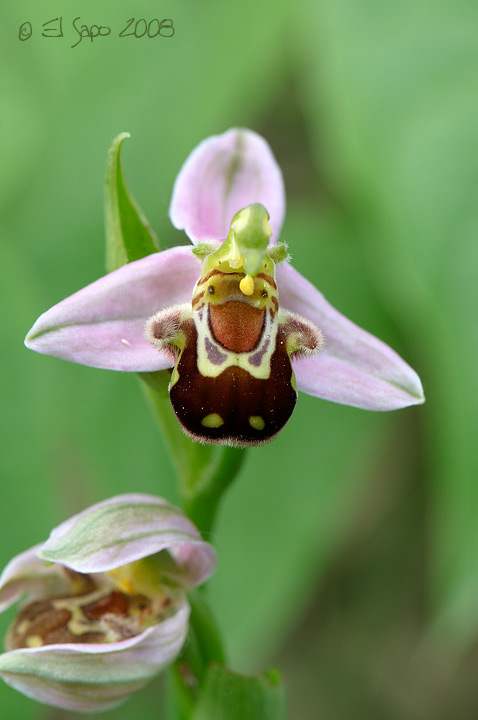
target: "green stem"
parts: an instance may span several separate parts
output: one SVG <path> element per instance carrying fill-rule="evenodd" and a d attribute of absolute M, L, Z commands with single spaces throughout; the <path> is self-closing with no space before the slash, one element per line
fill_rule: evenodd
<path fill-rule="evenodd" d="M 214 617 L 203 592 L 196 590 L 189 593 L 189 598 L 191 609 L 190 623 L 195 632 L 197 643 L 201 653 L 203 661 L 203 671 L 212 661 L 221 664 L 226 664 L 226 657 L 221 637 Z"/>
<path fill-rule="evenodd" d="M 190 718 L 198 699 L 198 695 L 207 671 L 212 662 L 223 665 L 226 661 L 222 643 L 216 623 L 204 595 L 199 590 L 189 593 L 191 609 L 188 640 L 174 665 L 171 677 L 174 683 L 175 709 L 177 720 L 184 720 Z"/>
<path fill-rule="evenodd" d="M 220 501 L 225 491 L 233 481 L 238 473 L 246 456 L 245 450 L 237 448 L 220 447 L 208 468 L 208 475 L 203 482 L 197 484 L 194 489 L 185 499 L 185 509 L 188 515 L 201 531 L 209 535 L 212 529 Z"/>
<path fill-rule="evenodd" d="M 205 448 L 193 442 L 183 433 L 175 416 L 169 401 L 168 388 L 170 377 L 169 370 L 149 373 L 140 373 L 139 376 L 143 382 L 143 388 L 147 397 L 166 443 L 169 453 L 179 484 L 182 498 L 188 493 L 188 489 L 195 484 L 197 475 L 201 473 L 203 466 L 207 464 L 209 460 L 210 448 Z"/>
<path fill-rule="evenodd" d="M 167 370 L 153 373 L 139 373 L 145 393 L 151 405 L 167 445 L 171 461 L 175 470 L 184 509 L 203 534 L 209 535 L 213 526 L 218 506 L 223 493 L 235 478 L 245 457 L 245 450 L 221 446 L 204 445 L 193 441 L 185 435 L 181 429 L 169 402 L 168 387 L 170 374 Z"/>
<path fill-rule="evenodd" d="M 178 659 L 173 665 L 168 668 L 166 676 L 167 680 L 166 689 L 166 700 L 165 713 L 167 720 L 190 720 L 194 709 L 196 700 L 192 691 L 184 682 L 184 674 Z"/>

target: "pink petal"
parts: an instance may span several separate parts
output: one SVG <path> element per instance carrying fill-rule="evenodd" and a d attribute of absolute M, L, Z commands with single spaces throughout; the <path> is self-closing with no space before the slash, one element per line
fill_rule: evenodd
<path fill-rule="evenodd" d="M 320 355 L 297 360 L 294 365 L 298 389 L 317 397 L 369 410 L 390 410 L 424 402 L 422 385 L 417 374 L 399 355 L 384 343 L 349 320 L 331 306 L 314 286 L 288 264 L 284 263 L 277 268 L 280 305 L 313 321 L 323 333 L 326 347 Z"/>
<path fill-rule="evenodd" d="M 40 316 L 26 337 L 25 345 L 32 350 L 89 366 L 117 370 L 138 372 L 159 370 L 172 366 L 170 357 L 154 348 L 144 339 L 144 328 L 147 318 L 160 309 L 184 302 L 190 302 L 194 285 L 200 275 L 201 263 L 193 254 L 191 247 L 176 247 L 128 264 L 96 281 L 62 301 Z"/>
<path fill-rule="evenodd" d="M 14 603 L 25 593 L 34 599 L 67 593 L 70 586 L 70 581 L 58 566 L 48 564 L 38 558 L 37 553 L 41 544 L 21 553 L 11 560 L 5 568 L 0 578 L 0 613 Z"/>
<path fill-rule="evenodd" d="M 210 544 L 202 540 L 200 533 L 183 512 L 161 498 L 140 494 L 127 494 L 114 497 L 92 506 L 64 522 L 54 530 L 38 552 L 39 556 L 49 561 L 62 564 L 82 573 L 96 573 L 108 571 L 163 550 L 169 550 L 179 566 L 182 585 L 192 587 L 205 581 L 214 572 L 216 565 L 216 552 Z"/>
<path fill-rule="evenodd" d="M 62 644 L 15 650 L 0 655 L 0 675 L 8 684 L 37 701 L 70 710 L 88 711 L 105 710 L 115 706 L 131 693 L 145 685 L 151 678 L 174 660 L 180 652 L 186 638 L 190 608 L 184 599 L 175 614 L 163 621 L 149 628 L 139 635 L 119 642 L 98 644 Z"/>
<path fill-rule="evenodd" d="M 247 129 L 231 129 L 223 134 L 211 137 L 200 143 L 188 157 L 176 179 L 170 209 L 170 215 L 173 226 L 184 230 L 193 243 L 202 240 L 222 240 L 227 236 L 232 217 L 241 209 L 252 203 L 262 203 L 268 211 L 273 232 L 273 242 L 277 242 L 285 215 L 285 193 L 282 173 L 267 142 L 259 135 Z"/>

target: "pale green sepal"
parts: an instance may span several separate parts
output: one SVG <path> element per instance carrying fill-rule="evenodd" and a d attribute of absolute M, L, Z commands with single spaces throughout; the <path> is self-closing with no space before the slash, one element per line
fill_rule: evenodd
<path fill-rule="evenodd" d="M 106 165 L 104 210 L 105 214 L 106 249 L 106 264 L 108 272 L 115 270 L 127 263 L 144 257 L 159 250 L 157 237 L 137 204 L 128 187 L 125 179 L 121 154 L 123 140 L 131 135 L 125 132 L 115 138 L 108 152 Z"/>
<path fill-rule="evenodd" d="M 115 570 L 165 550 L 170 552 L 177 564 L 180 573 L 174 579 L 185 587 L 191 587 L 205 581 L 215 571 L 216 555 L 214 548 L 202 540 L 199 532 L 182 511 L 160 498 L 142 494 L 126 494 L 106 500 L 91 507 L 66 521 L 53 530 L 49 538 L 36 552 L 39 558 L 61 564 L 83 573 L 97 573 Z M 169 574 L 164 565 L 156 570 L 160 574 Z"/>
<path fill-rule="evenodd" d="M 192 720 L 259 720 L 286 720 L 286 711 L 285 693 L 278 671 L 270 671 L 260 676 L 244 676 L 233 672 L 225 667 L 213 664 L 209 668 L 204 682 L 201 688 L 200 695 Z"/>

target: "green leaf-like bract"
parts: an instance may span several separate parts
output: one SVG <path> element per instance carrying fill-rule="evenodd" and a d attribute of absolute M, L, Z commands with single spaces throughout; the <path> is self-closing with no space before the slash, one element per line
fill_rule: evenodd
<path fill-rule="evenodd" d="M 154 232 L 138 206 L 127 185 L 124 175 L 121 154 L 122 143 L 125 138 L 130 137 L 129 133 L 121 133 L 113 141 L 108 151 L 105 180 L 105 221 L 106 243 L 106 265 L 109 273 L 127 263 L 141 258 L 158 251 L 159 245 Z"/>

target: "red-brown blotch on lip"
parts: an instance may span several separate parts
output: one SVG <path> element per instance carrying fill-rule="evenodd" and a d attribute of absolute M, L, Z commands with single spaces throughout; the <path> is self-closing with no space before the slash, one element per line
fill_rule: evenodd
<path fill-rule="evenodd" d="M 188 337 L 186 344 L 187 350 L 182 352 L 176 370 L 180 380 L 171 384 L 170 399 L 179 421 L 185 432 L 202 442 L 206 436 L 209 443 L 242 446 L 250 444 L 257 445 L 273 438 L 283 427 L 292 413 L 296 402 L 297 394 L 292 383 L 292 369 L 283 338 L 279 334 L 279 341 L 270 363 L 270 377 L 266 380 L 257 379 L 241 367 L 229 366 L 215 377 L 206 377 L 197 370 L 197 334 L 193 321 L 189 319 L 183 327 Z"/>
<path fill-rule="evenodd" d="M 256 308 L 246 303 L 237 301 L 230 301 L 219 305 L 211 305 L 209 309 L 209 317 L 211 329 L 215 339 L 226 349 L 239 353 L 252 351 L 259 341 L 264 325 L 265 310 Z"/>

